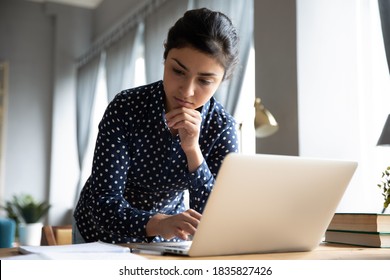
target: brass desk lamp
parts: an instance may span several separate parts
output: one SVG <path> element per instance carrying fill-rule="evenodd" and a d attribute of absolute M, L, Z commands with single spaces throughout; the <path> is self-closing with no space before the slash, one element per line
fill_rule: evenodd
<path fill-rule="evenodd" d="M 272 114 L 266 109 L 262 103 L 260 98 L 256 98 L 255 101 L 254 108 L 255 106 L 255 118 L 254 123 L 256 135 L 256 137 L 261 138 L 267 137 L 273 134 L 277 131 L 279 127 L 278 124 Z"/>

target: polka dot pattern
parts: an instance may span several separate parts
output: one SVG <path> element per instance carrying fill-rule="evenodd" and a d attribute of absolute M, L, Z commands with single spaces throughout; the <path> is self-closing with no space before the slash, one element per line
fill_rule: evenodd
<path fill-rule="evenodd" d="M 162 81 L 152 84 L 120 92 L 109 105 L 100 123 L 94 154 L 92 171 L 81 193 L 74 216 L 81 234 L 87 242 L 100 241 L 112 243 L 155 242 L 165 241 L 162 237 L 147 238 L 145 228 L 150 218 L 157 213 L 172 215 L 185 211 L 184 200 L 184 191 L 188 189 L 190 197 L 190 207 L 201 213 L 213 186 L 223 158 L 230 152 L 237 152 L 238 146 L 234 120 L 213 97 L 201 109 L 202 122 L 199 143 L 205 160 L 196 171 L 189 173 L 185 154 L 181 148 L 179 137 L 171 134 L 165 120 L 164 100 L 165 96 Z"/>

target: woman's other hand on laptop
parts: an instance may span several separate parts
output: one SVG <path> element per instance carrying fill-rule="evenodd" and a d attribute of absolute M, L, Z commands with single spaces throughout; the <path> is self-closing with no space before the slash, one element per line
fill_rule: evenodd
<path fill-rule="evenodd" d="M 189 236 L 194 235 L 202 215 L 193 209 L 190 209 L 186 211 L 175 215 L 157 214 L 151 218 L 146 227 L 146 231 L 148 236 L 155 236 L 159 235 L 165 239 L 171 239 L 175 237 L 179 238 L 183 240 L 187 240 Z"/>

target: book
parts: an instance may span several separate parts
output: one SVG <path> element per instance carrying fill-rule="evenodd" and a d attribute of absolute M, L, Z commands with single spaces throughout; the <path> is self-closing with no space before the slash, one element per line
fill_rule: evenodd
<path fill-rule="evenodd" d="M 337 243 L 355 245 L 370 247 L 386 248 L 390 248 L 390 233 L 374 232 L 365 232 L 351 231 L 347 231 L 327 230 L 325 233 L 325 242 Z"/>
<path fill-rule="evenodd" d="M 390 233 L 390 214 L 361 213 L 336 213 L 332 219 L 328 227 L 328 230 L 355 231 L 364 232 L 373 232 Z"/>

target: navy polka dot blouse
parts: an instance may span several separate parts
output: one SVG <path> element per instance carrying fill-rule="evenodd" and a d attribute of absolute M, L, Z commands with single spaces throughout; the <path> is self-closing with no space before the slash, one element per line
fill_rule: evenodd
<path fill-rule="evenodd" d="M 153 242 L 166 241 L 161 237 L 147 238 L 145 227 L 151 217 L 157 213 L 172 215 L 185 211 L 184 191 L 188 190 L 190 207 L 201 213 L 212 188 L 222 161 L 228 153 L 237 152 L 238 145 L 234 120 L 213 97 L 201 109 L 202 122 L 199 143 L 205 160 L 196 171 L 189 173 L 186 158 L 180 144 L 180 138 L 171 134 L 166 123 L 164 104 L 165 94 L 162 81 L 152 84 L 120 92 L 108 106 L 99 126 L 91 174 L 82 190 L 74 215 L 76 223 L 81 234 L 87 242 L 100 241 L 112 243 Z"/>

